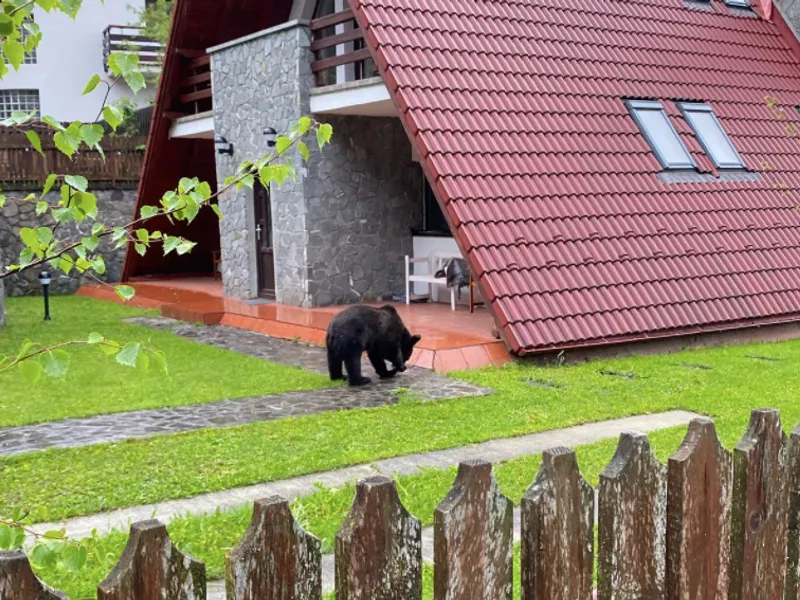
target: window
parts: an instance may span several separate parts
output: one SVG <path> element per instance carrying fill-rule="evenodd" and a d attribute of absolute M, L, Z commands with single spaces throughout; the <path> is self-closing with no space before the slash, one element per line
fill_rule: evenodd
<path fill-rule="evenodd" d="M 663 168 L 671 170 L 682 169 L 696 169 L 696 164 L 669 120 L 660 102 L 652 100 L 630 100 L 626 103 L 635 121 Z"/>
<path fill-rule="evenodd" d="M 451 235 L 451 231 L 445 217 L 432 189 L 427 180 L 423 174 L 423 231 L 439 233 L 449 236 Z"/>
<path fill-rule="evenodd" d="M 10 118 L 13 111 L 37 112 L 37 116 L 40 109 L 39 90 L 0 90 L 0 119 L 5 119 Z"/>
<path fill-rule="evenodd" d="M 745 166 L 743 161 L 725 132 L 712 109 L 707 103 L 678 103 L 682 114 L 694 131 L 700 143 L 718 169 L 741 169 Z"/>
<path fill-rule="evenodd" d="M 724 0 L 725 4 L 730 7 L 745 9 L 751 9 L 751 5 L 749 0 Z"/>

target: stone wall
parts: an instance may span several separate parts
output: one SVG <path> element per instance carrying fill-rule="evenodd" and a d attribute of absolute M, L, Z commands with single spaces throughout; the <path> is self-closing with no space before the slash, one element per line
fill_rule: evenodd
<path fill-rule="evenodd" d="M 5 296 L 4 281 L 0 278 L 0 327 L 5 326 Z M 2 247 L 0 247 L 0 269 L 5 264 L 3 258 Z"/>
<path fill-rule="evenodd" d="M 215 131 L 234 145 L 234 157 L 217 154 L 217 180 L 222 183 L 242 161 L 255 158 L 268 152 L 263 131 L 267 125 L 284 134 L 301 117 L 309 113 L 309 96 L 313 83 L 310 67 L 310 31 L 303 23 L 294 22 L 264 31 L 212 50 L 212 86 L 214 93 L 214 109 Z M 289 181 L 271 190 L 277 302 L 301 306 L 308 306 L 308 280 L 307 257 L 308 235 L 304 169 L 298 169 L 296 182 Z M 253 201 L 252 190 L 230 190 L 219 201 L 224 216 L 220 228 L 224 291 L 226 295 L 242 298 L 257 297 Z M 303 164 L 298 154 L 293 157 L 296 165 Z"/>
<path fill-rule="evenodd" d="M 418 228 L 422 225 L 421 170 L 412 160 L 411 145 L 398 118 L 320 115 L 319 119 L 331 124 L 334 131 L 332 144 L 312 160 L 305 180 L 309 210 L 309 240 L 308 257 L 310 270 L 309 295 L 313 306 L 381 300 L 404 291 L 404 256 L 413 254 L 412 226 Z"/>
<path fill-rule="evenodd" d="M 19 231 L 24 227 L 34 227 L 42 225 L 42 218 L 35 215 L 35 206 L 34 202 L 17 203 L 10 200 L 0 212 L 0 247 L 5 255 L 0 260 L 3 269 L 6 264 L 17 262 L 20 253 L 24 247 L 19 238 Z M 96 191 L 98 199 L 99 221 L 111 226 L 121 225 L 130 222 L 134 212 L 136 192 L 132 190 Z M 5 280 L 5 293 L 9 296 L 20 296 L 38 294 L 42 291 L 37 277 L 41 269 L 32 269 Z M 104 280 L 114 282 L 120 280 L 124 256 L 124 249 L 112 250 L 105 240 L 99 247 L 107 268 Z M 51 289 L 52 294 L 74 293 L 83 283 L 95 281 L 74 271 L 68 277 L 62 273 L 54 273 Z M 72 223 L 65 225 L 59 235 L 64 239 L 73 239 L 78 235 L 90 235 L 92 221 L 88 220 L 79 224 Z M 45 199 L 51 204 L 57 203 L 60 195 L 56 192 L 50 192 Z M 7 190 L 3 192 L 10 197 L 24 197 L 29 192 L 18 192 Z"/>
<path fill-rule="evenodd" d="M 296 180 L 271 189 L 277 302 L 299 306 L 316 306 L 372 300 L 404 291 L 403 256 L 412 252 L 411 226 L 421 226 L 421 171 L 411 160 L 411 147 L 398 119 L 323 115 L 318 118 L 334 125 L 333 143 L 320 154 L 312 151 L 312 160 L 306 168 L 298 168 Z M 215 131 L 234 145 L 235 156 L 217 155 L 218 181 L 223 182 L 243 160 L 255 158 L 267 151 L 263 128 L 270 125 L 282 134 L 310 110 L 310 92 L 314 84 L 311 72 L 310 33 L 304 22 L 293 22 L 211 49 Z M 257 285 L 252 192 L 245 189 L 226 193 L 219 203 L 225 218 L 220 225 L 225 295 L 248 299 L 257 296 Z M 294 157 L 296 166 L 303 164 L 298 155 Z"/>
<path fill-rule="evenodd" d="M 780 12 L 789 26 L 793 31 L 796 37 L 800 38 L 800 0 L 774 0 L 774 5 Z"/>

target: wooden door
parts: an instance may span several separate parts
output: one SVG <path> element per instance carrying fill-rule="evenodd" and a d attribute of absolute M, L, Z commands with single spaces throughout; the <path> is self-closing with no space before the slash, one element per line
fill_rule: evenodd
<path fill-rule="evenodd" d="M 257 182 L 254 186 L 254 204 L 257 266 L 258 274 L 258 292 L 260 297 L 275 299 L 275 275 L 271 207 L 269 191 Z"/>

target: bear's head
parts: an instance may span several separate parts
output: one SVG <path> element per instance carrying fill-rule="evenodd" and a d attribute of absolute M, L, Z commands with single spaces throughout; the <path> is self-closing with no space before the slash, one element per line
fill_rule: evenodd
<path fill-rule="evenodd" d="M 413 350 L 415 346 L 421 339 L 421 335 L 414 335 L 412 336 L 408 330 L 405 330 L 401 342 L 401 350 L 404 362 L 410 360 Z"/>

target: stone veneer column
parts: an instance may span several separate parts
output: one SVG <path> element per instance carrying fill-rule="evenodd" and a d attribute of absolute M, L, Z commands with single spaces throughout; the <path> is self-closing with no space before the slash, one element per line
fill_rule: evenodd
<path fill-rule="evenodd" d="M 4 326 L 5 322 L 5 298 L 4 281 L 0 278 L 0 327 Z M 4 272 L 6 265 L 3 258 L 2 249 L 0 249 L 0 271 Z"/>
<path fill-rule="evenodd" d="M 234 156 L 216 154 L 218 180 L 221 185 L 243 160 L 258 158 L 268 151 L 263 131 L 268 125 L 284 135 L 299 118 L 310 113 L 309 94 L 313 84 L 310 47 L 311 34 L 306 22 L 295 21 L 248 36 L 210 50 L 211 60 L 215 131 L 234 145 Z M 305 173 L 300 155 L 295 152 L 293 158 L 297 171 L 297 181 L 287 181 L 280 187 L 273 185 L 271 192 L 277 302 L 309 307 L 307 258 L 308 238 L 307 216 L 308 208 L 305 196 Z M 256 254 L 252 190 L 228 191 L 219 201 L 224 218 L 220 223 L 224 293 L 230 297 L 249 298 L 257 297 Z"/>

